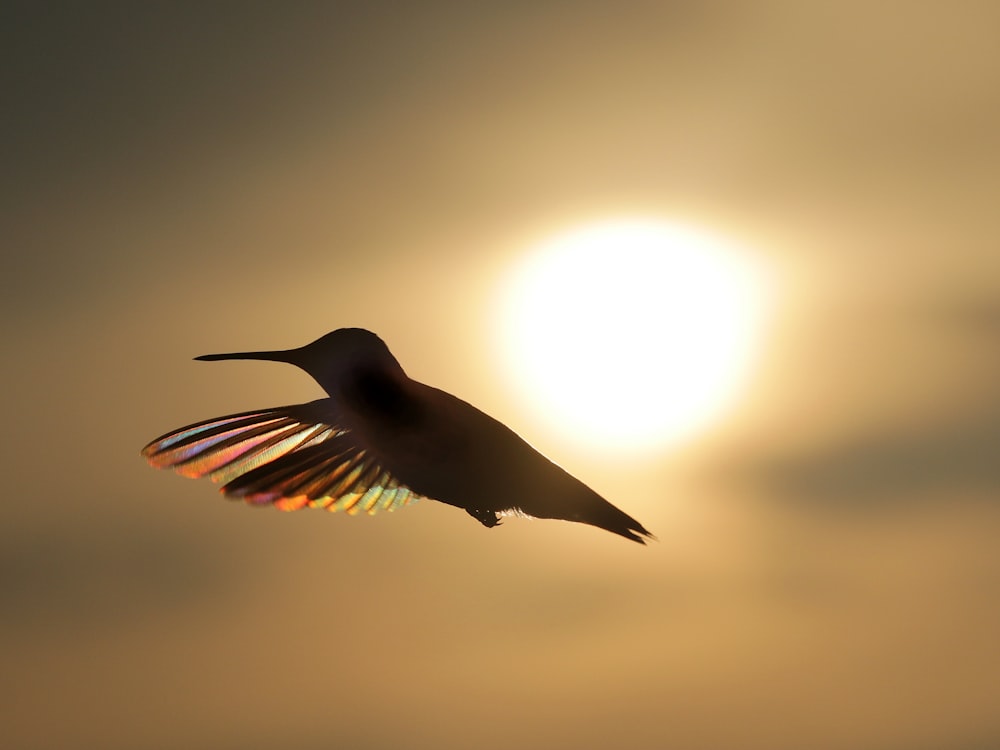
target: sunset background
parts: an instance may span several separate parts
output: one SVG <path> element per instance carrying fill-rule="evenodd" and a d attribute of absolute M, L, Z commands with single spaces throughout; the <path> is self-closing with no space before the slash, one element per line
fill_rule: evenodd
<path fill-rule="evenodd" d="M 0 532 L 0 731 L 5 748 L 131 749 L 412 748 L 979 750 L 1000 745 L 1000 6 L 993 3 L 576 2 L 513 3 L 6 4 L 0 15 L 3 90 L 2 149 L 4 499 Z M 149 469 L 138 450 L 157 435 L 201 418 L 318 398 L 320 389 L 301 371 L 267 362 L 192 363 L 199 353 L 295 347 L 343 325 L 376 330 L 412 377 L 454 393 L 497 417 L 658 535 L 646 549 L 581 524 L 513 519 L 489 531 L 460 511 L 432 501 L 376 518 L 249 509 L 221 499 L 212 486 Z M 753 361 L 726 411 L 686 440 L 628 453 L 560 427 L 517 387 L 502 342 L 503 279 L 546 237 L 620 215 L 683 223 L 730 238 L 775 279 Z"/>

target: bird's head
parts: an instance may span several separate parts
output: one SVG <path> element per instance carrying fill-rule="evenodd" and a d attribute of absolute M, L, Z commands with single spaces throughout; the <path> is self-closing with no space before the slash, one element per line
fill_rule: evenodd
<path fill-rule="evenodd" d="M 284 350 L 201 355 L 195 359 L 205 361 L 236 359 L 247 359 L 286 362 L 297 366 L 309 373 L 330 395 L 334 396 L 349 374 L 362 370 L 382 372 L 386 374 L 404 376 L 402 369 L 385 344 L 378 336 L 367 330 L 359 328 L 342 328 L 329 333 L 306 345 L 295 349 Z"/>

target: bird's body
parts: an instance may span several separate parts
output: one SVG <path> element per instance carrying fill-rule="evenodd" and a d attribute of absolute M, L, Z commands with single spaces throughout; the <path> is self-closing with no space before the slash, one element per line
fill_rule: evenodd
<path fill-rule="evenodd" d="M 540 454 L 508 427 L 459 398 L 408 378 L 382 341 L 364 329 L 339 329 L 306 346 L 288 351 L 208 355 L 197 359 L 263 359 L 288 362 L 308 371 L 330 396 L 310 403 L 223 417 L 176 430 L 147 445 L 142 454 L 156 467 L 170 467 L 187 476 L 209 476 L 215 481 L 225 481 L 224 494 L 256 504 L 269 503 L 288 510 L 309 506 L 372 512 L 381 508 L 393 509 L 422 496 L 464 509 L 487 526 L 496 526 L 501 515 L 514 514 L 574 521 L 598 526 L 638 542 L 651 535 L 641 524 L 603 499 L 591 489 Z"/>

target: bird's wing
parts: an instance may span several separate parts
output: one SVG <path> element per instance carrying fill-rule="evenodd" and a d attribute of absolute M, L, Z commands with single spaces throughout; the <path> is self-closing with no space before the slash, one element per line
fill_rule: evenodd
<path fill-rule="evenodd" d="M 351 514 L 363 511 L 369 514 L 403 507 L 419 499 L 419 495 L 400 483 L 379 465 L 377 461 L 354 441 L 351 433 L 337 425 L 338 420 L 329 398 L 307 404 L 279 407 L 231 415 L 189 425 L 162 436 L 145 447 L 141 453 L 153 467 L 170 469 L 191 478 L 209 477 L 213 482 L 223 483 L 222 492 L 227 496 L 256 505 L 271 504 L 283 510 L 296 510 L 306 507 L 319 507 L 332 511 L 343 510 Z"/>

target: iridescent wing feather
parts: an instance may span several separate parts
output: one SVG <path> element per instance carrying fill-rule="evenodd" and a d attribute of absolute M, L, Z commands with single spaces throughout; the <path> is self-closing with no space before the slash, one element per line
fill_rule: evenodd
<path fill-rule="evenodd" d="M 221 490 L 226 496 L 255 505 L 269 504 L 286 511 L 315 507 L 355 514 L 363 511 L 370 515 L 382 510 L 393 511 L 421 498 L 385 471 L 372 456 L 353 442 L 350 432 L 340 427 L 330 400 L 325 399 L 307 404 L 280 407 L 236 414 L 192 424 L 162 436 L 145 447 L 141 453 L 153 467 L 172 469 L 181 475 L 194 478 L 207 477 L 217 483 L 225 483 Z"/>

